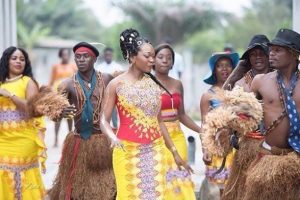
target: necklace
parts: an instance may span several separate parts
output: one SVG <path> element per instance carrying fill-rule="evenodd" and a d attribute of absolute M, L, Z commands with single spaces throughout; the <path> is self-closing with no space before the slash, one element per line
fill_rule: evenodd
<path fill-rule="evenodd" d="M 23 74 L 20 75 L 10 79 L 8 78 L 6 78 L 6 82 L 12 82 L 19 79 L 23 77 Z"/>

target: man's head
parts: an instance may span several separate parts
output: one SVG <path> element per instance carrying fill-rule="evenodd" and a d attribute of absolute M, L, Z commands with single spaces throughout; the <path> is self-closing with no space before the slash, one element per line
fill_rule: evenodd
<path fill-rule="evenodd" d="M 113 49 L 109 47 L 105 48 L 103 52 L 104 60 L 107 64 L 110 64 L 112 62 L 113 54 Z"/>
<path fill-rule="evenodd" d="M 292 65 L 293 67 L 298 65 L 299 61 L 300 49 L 300 34 L 294 31 L 287 29 L 280 29 L 277 33 L 275 39 L 274 39 L 269 43 L 268 44 L 270 48 L 269 61 L 271 66 L 278 69 L 284 68 L 288 66 Z"/>
<path fill-rule="evenodd" d="M 85 72 L 93 69 L 95 63 L 99 54 L 98 50 L 95 47 L 88 43 L 84 42 L 80 42 L 73 47 L 73 51 L 75 55 L 75 61 L 79 71 L 81 72 Z"/>
<path fill-rule="evenodd" d="M 269 66 L 268 57 L 269 49 L 267 45 L 267 44 L 269 41 L 269 39 L 264 35 L 255 35 L 251 40 L 245 52 L 240 59 L 245 60 L 249 63 L 250 63 L 252 69 L 258 72 L 262 72 L 266 71 Z"/>

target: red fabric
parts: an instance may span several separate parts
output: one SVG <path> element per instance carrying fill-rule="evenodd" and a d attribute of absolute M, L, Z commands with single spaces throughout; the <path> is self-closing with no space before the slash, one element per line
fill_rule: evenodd
<path fill-rule="evenodd" d="M 130 115 L 130 110 L 129 112 L 127 111 L 122 107 L 118 104 L 117 103 L 117 107 L 119 115 L 120 120 L 120 124 L 119 128 L 117 132 L 117 137 L 120 139 L 138 143 L 145 144 L 151 143 L 154 140 L 162 136 L 160 132 L 159 127 L 151 128 L 149 128 L 144 132 L 145 127 L 138 123 L 134 117 Z M 117 97 L 117 101 L 118 103 L 118 99 Z"/>
<path fill-rule="evenodd" d="M 256 132 L 252 132 L 246 133 L 246 137 L 256 139 L 263 139 L 266 137 L 259 132 L 261 131 L 254 131 Z"/>
<path fill-rule="evenodd" d="M 65 200 L 71 200 L 72 184 L 72 178 L 74 174 L 75 170 L 76 163 L 77 157 L 79 150 L 80 144 L 80 140 L 81 140 L 79 136 L 75 138 L 77 139 L 76 140 L 74 145 L 73 158 L 71 162 L 71 166 L 69 172 L 69 178 L 66 189 L 66 195 Z"/>
<path fill-rule="evenodd" d="M 90 55 L 96 58 L 96 56 L 94 52 L 90 49 L 86 47 L 80 47 L 76 50 L 75 54 L 78 53 L 82 52 L 86 52 Z"/>
<path fill-rule="evenodd" d="M 169 94 L 165 93 L 164 92 L 161 96 L 161 110 L 172 109 L 172 103 L 171 96 Z M 173 99 L 173 103 L 174 109 L 179 109 L 182 102 L 181 95 L 180 93 L 175 93 L 173 94 L 172 95 Z"/>

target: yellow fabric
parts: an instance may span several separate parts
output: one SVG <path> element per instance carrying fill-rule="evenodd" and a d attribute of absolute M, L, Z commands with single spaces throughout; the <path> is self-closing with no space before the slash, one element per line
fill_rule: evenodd
<path fill-rule="evenodd" d="M 235 151 L 236 150 L 232 150 L 227 156 L 224 168 L 221 173 L 215 174 L 214 173 L 218 171 L 222 164 L 223 158 L 215 155 L 212 155 L 212 160 L 211 164 L 206 166 L 206 176 L 209 182 L 216 185 L 221 189 L 225 187 L 225 183 L 226 184 L 229 177 L 230 172 L 232 164 Z"/>
<path fill-rule="evenodd" d="M 166 187 L 166 183 L 165 158 L 163 153 L 164 149 L 164 142 L 162 137 L 149 144 L 141 144 L 127 141 L 123 140 L 124 147 L 125 151 L 119 148 L 115 148 L 113 152 L 113 165 L 117 188 L 117 196 L 116 200 L 138 200 L 142 199 L 169 200 L 165 196 Z M 150 190 L 154 188 L 156 190 Z"/>
<path fill-rule="evenodd" d="M 16 196 L 21 195 L 22 200 L 43 199 L 45 192 L 44 186 L 42 181 L 39 166 L 40 162 L 44 171 L 44 164 L 46 157 L 45 151 L 46 149 L 43 139 L 45 130 L 45 123 L 43 118 L 28 119 L 25 113 L 18 110 L 16 106 L 10 98 L 0 96 L 0 199 L 10 200 L 17 198 Z M 25 99 L 27 86 L 30 78 L 25 76 L 15 81 L 5 83 L 0 85 L 0 88 L 5 89 L 14 94 L 20 98 Z M 20 189 L 18 190 L 18 184 L 20 184 Z"/>
<path fill-rule="evenodd" d="M 196 199 L 194 191 L 194 185 L 191 179 L 191 177 L 186 170 L 179 170 L 175 162 L 172 154 L 169 149 L 166 147 L 164 148 L 167 162 L 166 168 L 167 170 L 167 174 L 166 178 L 167 182 L 167 192 L 166 199 L 179 200 L 194 200 Z M 183 133 L 180 127 L 179 121 L 175 121 L 173 122 L 164 122 L 167 128 L 171 138 L 179 154 L 183 160 L 187 162 L 188 160 L 187 146 L 185 138 Z"/>

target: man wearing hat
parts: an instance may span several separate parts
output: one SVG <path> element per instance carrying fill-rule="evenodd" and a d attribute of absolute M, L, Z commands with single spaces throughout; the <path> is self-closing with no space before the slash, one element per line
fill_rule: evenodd
<path fill-rule="evenodd" d="M 258 74 L 264 74 L 269 71 L 268 50 L 267 42 L 269 42 L 268 38 L 264 35 L 255 35 L 251 40 L 246 50 L 240 59 L 242 60 L 232 73 L 226 82 L 223 87 L 227 84 L 243 87 L 244 91 L 250 92 L 250 88 L 253 78 Z M 248 169 L 250 164 L 256 157 L 259 146 L 264 137 L 259 130 L 247 134 L 246 137 L 239 138 L 239 150 L 235 153 L 232 166 L 230 175 L 228 181 L 224 190 L 224 194 L 222 200 L 241 199 L 244 193 L 244 189 L 246 178 L 246 173 Z M 235 81 L 242 76 L 242 78 L 236 82 Z M 231 89 L 227 85 L 227 89 Z"/>
<path fill-rule="evenodd" d="M 298 200 L 300 196 L 300 114 L 300 89 L 299 72 L 298 68 L 300 51 L 300 34 L 288 29 L 280 29 L 277 34 L 274 40 L 268 43 L 270 49 L 269 60 L 270 64 L 276 71 L 265 74 L 257 75 L 254 79 L 251 86 L 252 91 L 262 98 L 264 112 L 265 140 L 261 143 L 257 157 L 252 163 L 247 173 L 243 200 L 262 199 L 279 199 Z"/>
<path fill-rule="evenodd" d="M 76 199 L 85 200 L 102 199 L 109 200 L 114 198 L 116 192 L 114 176 L 112 168 L 112 154 L 109 143 L 105 135 L 100 132 L 100 119 L 102 112 L 101 108 L 105 87 L 113 76 L 94 71 L 94 65 L 99 55 L 98 50 L 90 44 L 85 42 L 80 42 L 72 48 L 75 55 L 75 62 L 79 71 L 74 76 L 66 80 L 59 85 L 59 90 L 64 93 L 73 107 L 65 108 L 61 116 L 62 117 L 74 116 L 75 129 L 67 135 L 64 143 L 62 155 L 57 176 L 54 182 L 53 187 L 49 193 L 50 199 L 57 200 L 65 200 Z"/>

